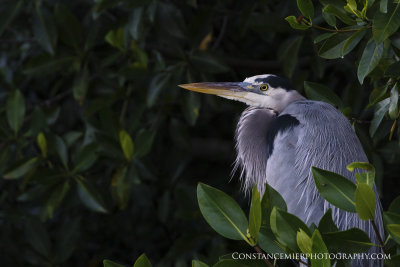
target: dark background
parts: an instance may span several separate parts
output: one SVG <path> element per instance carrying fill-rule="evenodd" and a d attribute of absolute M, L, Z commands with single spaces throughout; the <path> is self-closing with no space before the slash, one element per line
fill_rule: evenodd
<path fill-rule="evenodd" d="M 361 86 L 357 80 L 355 63 L 362 50 L 357 49 L 342 59 L 326 60 L 318 57 L 314 38 L 322 33 L 314 29 L 303 32 L 291 29 L 284 19 L 288 15 L 299 15 L 295 1 L 153 1 L 121 0 L 17 1 L 0 1 L 0 174 L 5 174 L 12 164 L 35 157 L 40 157 L 40 164 L 18 180 L 0 179 L 0 266 L 102 266 L 102 259 L 110 259 L 129 266 L 144 251 L 155 266 L 188 266 L 191 259 L 198 258 L 210 264 L 229 252 L 246 250 L 244 242 L 229 241 L 216 234 L 206 223 L 199 211 L 196 198 L 196 184 L 201 181 L 227 192 L 247 210 L 249 201 L 240 190 L 238 174 L 230 176 L 235 155 L 233 139 L 237 120 L 245 105 L 216 97 L 195 94 L 179 88 L 177 84 L 200 81 L 239 81 L 257 74 L 272 73 L 287 77 L 302 94 L 304 81 L 320 82 L 334 90 L 351 110 L 350 117 L 370 159 L 377 169 L 377 184 L 385 209 L 398 194 L 399 152 L 398 130 L 392 142 L 387 140 L 392 122 L 386 118 L 372 139 L 367 131 L 374 109 L 366 109 L 370 93 L 376 84 L 368 82 Z M 14 133 L 7 122 L 6 101 L 15 88 L 23 94 L 26 109 L 23 124 L 18 133 Z M 119 140 L 119 132 L 124 129 L 135 143 L 133 160 L 126 161 Z M 47 140 L 47 156 L 43 157 L 36 140 L 41 131 Z M 64 141 L 67 152 L 67 169 L 60 159 L 60 138 Z M 70 173 L 81 161 L 86 165 L 75 173 Z M 314 23 L 323 22 L 317 8 Z M 79 184 L 78 179 L 84 179 L 88 185 Z"/>

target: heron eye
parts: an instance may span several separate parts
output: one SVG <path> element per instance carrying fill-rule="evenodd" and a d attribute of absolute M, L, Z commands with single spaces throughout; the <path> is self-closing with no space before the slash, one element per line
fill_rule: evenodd
<path fill-rule="evenodd" d="M 260 90 L 265 91 L 268 89 L 268 85 L 267 84 L 263 84 L 261 85 L 260 86 Z"/>

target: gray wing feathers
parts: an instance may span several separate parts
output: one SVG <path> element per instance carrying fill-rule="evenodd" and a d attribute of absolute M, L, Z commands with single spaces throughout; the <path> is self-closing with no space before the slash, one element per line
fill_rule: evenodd
<path fill-rule="evenodd" d="M 274 144 L 275 148 L 267 164 L 267 180 L 272 186 L 276 185 L 278 192 L 288 192 L 283 196 L 288 203 L 288 209 L 309 224 L 318 223 L 323 214 L 331 207 L 333 219 L 341 230 L 357 227 L 364 230 L 371 238 L 372 243 L 378 244 L 378 240 L 370 222 L 361 220 L 356 213 L 345 212 L 331 205 L 320 196 L 315 186 L 311 170 L 312 166 L 339 173 L 354 182 L 355 178 L 353 173 L 349 172 L 346 167 L 349 163 L 358 161 L 363 162 L 369 162 L 360 143 L 349 122 L 341 113 L 329 104 L 315 101 L 298 101 L 288 106 L 282 113 L 294 116 L 300 121 L 300 125 L 283 133 L 275 139 Z M 374 186 L 377 197 L 376 220 L 381 236 L 383 235 L 382 209 L 378 195 Z M 382 264 L 370 260 L 353 262 L 353 266 L 377 266 Z M 285 163 L 294 166 L 293 170 L 281 170 Z M 292 186 L 292 190 L 282 190 L 282 180 L 287 188 Z M 373 247 L 370 252 L 378 252 L 379 248 Z M 282 160 L 282 154 L 287 158 Z M 289 175 L 282 175 L 285 171 Z M 294 144 L 294 148 L 290 149 Z"/>

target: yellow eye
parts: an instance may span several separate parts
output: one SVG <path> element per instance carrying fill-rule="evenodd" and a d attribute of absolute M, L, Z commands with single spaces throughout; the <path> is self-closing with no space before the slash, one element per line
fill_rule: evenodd
<path fill-rule="evenodd" d="M 263 84 L 261 85 L 260 86 L 260 90 L 264 91 L 268 90 L 268 85 L 267 84 Z"/>

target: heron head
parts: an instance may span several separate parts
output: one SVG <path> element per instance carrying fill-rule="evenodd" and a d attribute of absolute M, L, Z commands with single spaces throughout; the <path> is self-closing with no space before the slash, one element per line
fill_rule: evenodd
<path fill-rule="evenodd" d="M 229 99 L 243 102 L 250 106 L 265 108 L 271 109 L 279 113 L 289 104 L 297 100 L 304 99 L 290 84 L 287 80 L 278 76 L 270 74 L 264 74 L 247 78 L 242 82 L 207 82 L 178 85 L 185 89 L 197 92 L 216 95 Z"/>

